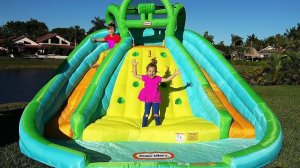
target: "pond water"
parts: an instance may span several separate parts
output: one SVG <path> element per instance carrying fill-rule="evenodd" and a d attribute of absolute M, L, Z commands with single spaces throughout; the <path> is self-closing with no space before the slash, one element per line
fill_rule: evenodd
<path fill-rule="evenodd" d="M 6 103 L 23 102 L 29 102 L 35 95 L 51 78 L 54 75 L 55 71 L 54 69 L 1 69 L 0 72 L 0 104 Z"/>

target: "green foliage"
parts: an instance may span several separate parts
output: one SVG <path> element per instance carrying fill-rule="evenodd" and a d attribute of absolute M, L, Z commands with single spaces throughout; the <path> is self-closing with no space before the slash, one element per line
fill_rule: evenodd
<path fill-rule="evenodd" d="M 243 38 L 237 35 L 231 34 L 231 46 L 235 47 L 242 46 L 244 42 L 243 43 Z"/>
<path fill-rule="evenodd" d="M 214 45 L 214 47 L 218 49 L 218 50 L 224 52 L 222 54 L 225 56 L 227 56 L 231 54 L 231 48 L 230 47 L 225 45 L 224 42 L 225 41 L 221 41 L 220 43 Z"/>
<path fill-rule="evenodd" d="M 231 37 L 231 43 L 232 51 L 230 52 L 235 52 L 238 54 L 242 54 L 251 46 L 258 50 L 258 51 L 268 46 L 272 46 L 279 49 L 280 50 L 284 50 L 297 52 L 300 51 L 300 25 L 298 22 L 297 26 L 285 31 L 287 32 L 282 35 L 281 34 L 277 34 L 273 36 L 268 37 L 265 39 L 258 39 L 255 34 L 249 36 L 248 35 L 245 43 L 243 42 L 243 38 L 237 35 L 232 34 Z"/>
<path fill-rule="evenodd" d="M 90 34 L 98 30 L 106 28 L 105 24 L 105 20 L 100 18 L 101 17 L 95 17 L 93 18 L 95 19 L 90 22 L 94 25 L 93 26 L 87 33 L 88 34 Z"/>
<path fill-rule="evenodd" d="M 258 50 L 260 50 L 264 48 L 264 42 L 263 40 L 259 40 L 256 36 L 257 35 L 253 34 L 249 36 L 248 35 L 245 43 L 246 48 L 247 47 L 253 47 Z"/>
<path fill-rule="evenodd" d="M 43 59 L 32 59 L 18 58 L 0 57 L 0 69 L 15 69 L 34 68 L 47 68 L 54 69 L 58 68 L 59 65 L 63 63 L 64 59 L 49 59 L 51 58 Z M 0 105 L 0 109 L 2 108 Z"/>
<path fill-rule="evenodd" d="M 294 27 L 286 31 L 288 32 L 285 33 L 286 39 L 287 37 L 286 44 L 286 49 L 290 51 L 300 51 L 300 22 L 299 24 L 298 22 L 297 27 Z"/>
<path fill-rule="evenodd" d="M 30 19 L 30 20 L 25 22 L 23 21 L 10 21 L 5 24 L 6 25 L 1 26 L 1 33 L 5 38 L 14 37 L 14 36 L 16 37 L 24 35 L 30 38 L 31 39 L 35 40 L 39 37 L 47 33 L 48 33 L 48 28 L 45 23 L 39 21 L 34 19 Z"/>
<path fill-rule="evenodd" d="M 296 85 L 300 84 L 300 52 L 296 53 L 297 52 L 290 52 L 288 53 L 280 53 L 274 54 L 266 60 L 262 61 L 262 65 L 255 69 L 252 73 L 248 74 L 249 75 L 245 77 L 250 84 L 267 85 L 273 85 L 292 84 L 296 84 Z"/>
<path fill-rule="evenodd" d="M 3 36 L 7 38 L 13 36 L 18 36 L 25 35 L 26 33 L 26 26 L 25 22 L 21 21 L 10 21 L 8 22 L 4 25 L 1 27 L 1 32 L 2 30 L 1 34 L 3 34 Z"/>
<path fill-rule="evenodd" d="M 203 36 L 205 38 L 211 43 L 214 44 L 214 39 L 213 41 L 214 37 L 213 35 L 209 35 L 208 31 L 206 31 Z"/>
<path fill-rule="evenodd" d="M 264 63 L 261 61 L 259 61 L 255 62 L 257 61 L 252 61 L 238 60 L 230 60 L 230 63 L 233 65 L 239 65 L 254 66 L 260 66 Z"/>
<path fill-rule="evenodd" d="M 26 36 L 27 36 L 31 39 L 35 40 L 39 37 L 44 35 L 49 32 L 47 25 L 44 23 L 34 19 L 30 19 L 29 21 L 25 22 L 26 28 Z"/>
<path fill-rule="evenodd" d="M 263 47 L 272 46 L 276 48 L 282 49 L 286 48 L 286 40 L 285 36 L 280 34 L 276 34 L 275 36 L 271 36 L 265 39 L 264 42 L 265 43 Z"/>
<path fill-rule="evenodd" d="M 8 49 L 6 54 L 12 54 L 15 56 L 20 56 L 20 52 L 22 52 L 22 46 L 19 44 L 15 44 L 12 40 L 16 37 L 24 36 L 23 35 L 31 39 L 35 40 L 39 37 L 47 33 L 48 33 L 48 28 L 45 23 L 41 22 L 38 21 L 34 19 L 30 19 L 30 20 L 25 22 L 23 21 L 9 21 L 4 25 L 0 27 L 0 37 L 6 39 L 3 45 L 3 47 Z"/>
<path fill-rule="evenodd" d="M 85 37 L 85 30 L 79 26 L 77 25 L 72 27 L 66 28 L 58 28 L 52 29 L 52 31 L 50 32 L 55 33 L 59 35 L 62 36 L 66 39 L 77 44 L 81 42 Z"/>
<path fill-rule="evenodd" d="M 3 30 L 3 26 L 0 26 L 0 38 L 4 38 Z"/>

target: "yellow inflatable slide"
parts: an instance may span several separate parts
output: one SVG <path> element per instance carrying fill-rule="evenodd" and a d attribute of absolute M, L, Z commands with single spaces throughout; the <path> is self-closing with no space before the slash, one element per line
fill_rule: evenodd
<path fill-rule="evenodd" d="M 99 58 L 90 70 L 85 74 L 83 78 L 78 85 L 74 90 L 70 96 L 66 104 L 60 113 L 59 113 L 46 124 L 45 129 L 45 134 L 47 137 L 56 138 L 61 138 L 72 139 L 73 135 L 71 128 L 71 124 L 70 120 L 71 116 L 78 105 L 82 99 L 82 98 L 92 79 L 96 72 L 97 67 L 101 64 L 103 60 L 108 53 L 110 51 L 105 51 L 100 54 Z"/>
<path fill-rule="evenodd" d="M 106 115 L 94 123 L 89 125 L 84 131 L 83 136 L 84 141 L 102 142 L 123 141 L 137 141 L 160 142 L 170 143 L 181 142 L 195 142 L 213 140 L 219 139 L 220 135 L 219 128 L 214 124 L 206 120 L 193 116 L 189 101 L 185 89 L 190 85 L 183 83 L 181 77 L 177 77 L 168 83 L 163 83 L 160 85 L 160 89 L 162 96 L 162 102 L 160 106 L 160 112 L 162 124 L 161 126 L 155 126 L 152 115 L 149 121 L 149 126 L 144 128 L 141 127 L 141 122 L 144 111 L 144 103 L 138 100 L 138 93 L 143 87 L 143 82 L 133 77 L 131 62 L 134 57 L 139 62 L 137 70 L 138 74 L 145 74 L 146 70 L 145 68 L 152 58 L 156 58 L 158 62 L 158 76 L 166 77 L 171 74 L 176 69 L 178 69 L 176 64 L 167 48 L 158 46 L 154 47 L 150 47 L 138 46 L 139 47 L 134 47 L 129 51 L 121 68 L 115 85 L 108 110 Z"/>

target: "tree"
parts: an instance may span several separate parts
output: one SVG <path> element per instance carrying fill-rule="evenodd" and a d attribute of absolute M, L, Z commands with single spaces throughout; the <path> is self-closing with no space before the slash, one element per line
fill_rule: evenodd
<path fill-rule="evenodd" d="M 256 49 L 261 50 L 263 47 L 263 41 L 258 39 L 255 34 L 251 34 L 253 35 L 247 36 L 247 37 L 245 45 L 248 47 L 252 47 Z"/>
<path fill-rule="evenodd" d="M 300 22 L 299 24 L 298 22 L 297 27 L 294 27 L 288 30 L 287 29 L 285 34 L 284 34 L 286 38 L 286 49 L 292 51 L 299 51 L 300 49 Z"/>
<path fill-rule="evenodd" d="M 49 30 L 46 24 L 42 22 L 37 21 L 39 20 L 33 19 L 31 18 L 30 20 L 25 23 L 26 29 L 26 35 L 30 38 L 34 40 L 35 40 L 39 37 L 44 35 L 49 32 Z"/>
<path fill-rule="evenodd" d="M 205 38 L 210 42 L 213 44 L 214 44 L 214 39 L 213 41 L 214 37 L 213 35 L 209 35 L 208 31 L 206 31 L 203 36 Z"/>
<path fill-rule="evenodd" d="M 231 34 L 231 46 L 235 47 L 242 46 L 244 42 L 243 43 L 243 38 L 237 35 Z"/>
<path fill-rule="evenodd" d="M 219 42 L 219 43 L 214 45 L 214 47 L 218 49 L 219 51 L 224 52 L 222 54 L 226 57 L 230 56 L 230 47 L 226 46 L 224 43 L 224 41 L 223 41 Z"/>
<path fill-rule="evenodd" d="M 12 37 L 14 37 L 21 36 L 26 34 L 26 27 L 25 22 L 19 21 L 10 21 L 1 27 L 1 33 L 2 37 L 6 39 L 3 47 L 8 49 L 7 50 L 8 54 L 18 55 L 18 51 L 16 49 L 17 44 L 14 43 Z"/>
<path fill-rule="evenodd" d="M 9 21 L 4 25 L 2 26 L 1 30 L 4 37 L 7 38 L 14 36 L 19 36 L 26 35 L 26 26 L 25 22 L 21 21 Z"/>
<path fill-rule="evenodd" d="M 70 41 L 75 43 L 76 44 L 80 43 L 85 37 L 85 31 L 82 27 L 81 29 L 80 26 L 76 25 L 77 26 L 66 28 L 55 28 L 50 32 L 55 33 L 61 36 L 62 36 L 66 39 Z"/>
<path fill-rule="evenodd" d="M 69 28 L 55 28 L 51 30 L 51 33 L 55 33 L 61 36 L 70 41 L 71 39 L 71 34 Z"/>
<path fill-rule="evenodd" d="M 47 33 L 48 33 L 48 28 L 45 23 L 41 22 L 38 21 L 34 19 L 30 19 L 30 20 L 26 22 L 20 21 L 9 21 L 4 25 L 1 28 L 1 33 L 5 38 L 9 38 L 14 36 L 16 37 L 24 35 L 31 39 L 35 40 L 39 37 Z"/>
<path fill-rule="evenodd" d="M 88 34 L 90 34 L 98 30 L 106 28 L 105 24 L 105 20 L 100 18 L 101 17 L 94 17 L 94 21 L 93 19 L 91 22 L 93 25 L 94 26 L 90 29 L 89 30 L 87 33 Z"/>
<path fill-rule="evenodd" d="M 75 45 L 79 44 L 85 37 L 86 36 L 85 31 L 83 28 L 79 28 L 81 27 L 77 25 L 73 27 L 70 28 L 73 29 L 73 36 L 74 34 L 73 38 L 74 36 L 73 42 L 74 40 Z"/>
<path fill-rule="evenodd" d="M 286 39 L 283 35 L 279 34 L 274 35 L 276 36 L 271 36 L 265 39 L 264 41 L 264 45 L 266 45 L 263 47 L 270 46 L 272 46 L 276 48 L 285 48 L 286 44 Z"/>
<path fill-rule="evenodd" d="M 243 45 L 244 41 L 243 43 L 243 38 L 237 35 L 231 34 L 231 46 L 230 46 L 231 57 L 232 61 L 234 59 L 242 59 L 242 55 L 243 55 L 245 49 L 244 49 Z"/>
<path fill-rule="evenodd" d="M 3 29 L 2 25 L 1 27 L 0 25 L 0 38 L 4 38 Z"/>
<path fill-rule="evenodd" d="M 300 53 L 290 52 L 289 53 L 281 54 L 274 54 L 265 61 L 264 64 L 255 70 L 256 72 L 255 74 L 254 72 L 252 79 L 253 77 L 252 83 L 257 84 L 267 85 L 274 84 L 278 85 L 279 84 L 300 84 Z"/>

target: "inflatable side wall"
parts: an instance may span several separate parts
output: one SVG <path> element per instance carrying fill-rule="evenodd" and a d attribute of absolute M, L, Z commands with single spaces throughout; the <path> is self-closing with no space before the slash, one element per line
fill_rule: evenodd
<path fill-rule="evenodd" d="M 22 153 L 43 163 L 57 167 L 84 167 L 88 161 L 88 157 L 84 153 L 76 151 L 72 149 L 52 143 L 43 136 L 44 126 L 55 114 L 67 99 L 70 94 L 79 82 L 84 74 L 88 71 L 93 64 L 98 58 L 101 52 L 107 50 L 107 44 L 104 43 L 99 45 L 94 44 L 90 41 L 91 36 L 99 38 L 105 37 L 107 34 L 107 30 L 100 30 L 85 38 L 75 50 L 70 54 L 66 60 L 57 71 L 55 76 L 44 86 L 27 106 L 22 115 L 19 126 L 20 140 L 19 144 Z"/>
<path fill-rule="evenodd" d="M 282 144 L 282 133 L 280 124 L 278 119 L 267 105 L 240 76 L 238 73 L 229 63 L 208 41 L 198 34 L 194 32 L 186 30 L 184 33 L 183 44 L 193 58 L 200 66 L 204 68 L 216 83 L 236 109 L 249 121 L 250 121 L 255 128 L 256 133 L 256 137 L 260 142 L 256 145 L 246 149 L 229 154 L 223 157 L 224 162 L 233 167 L 256 167 L 262 166 L 274 160 L 280 152 Z"/>

